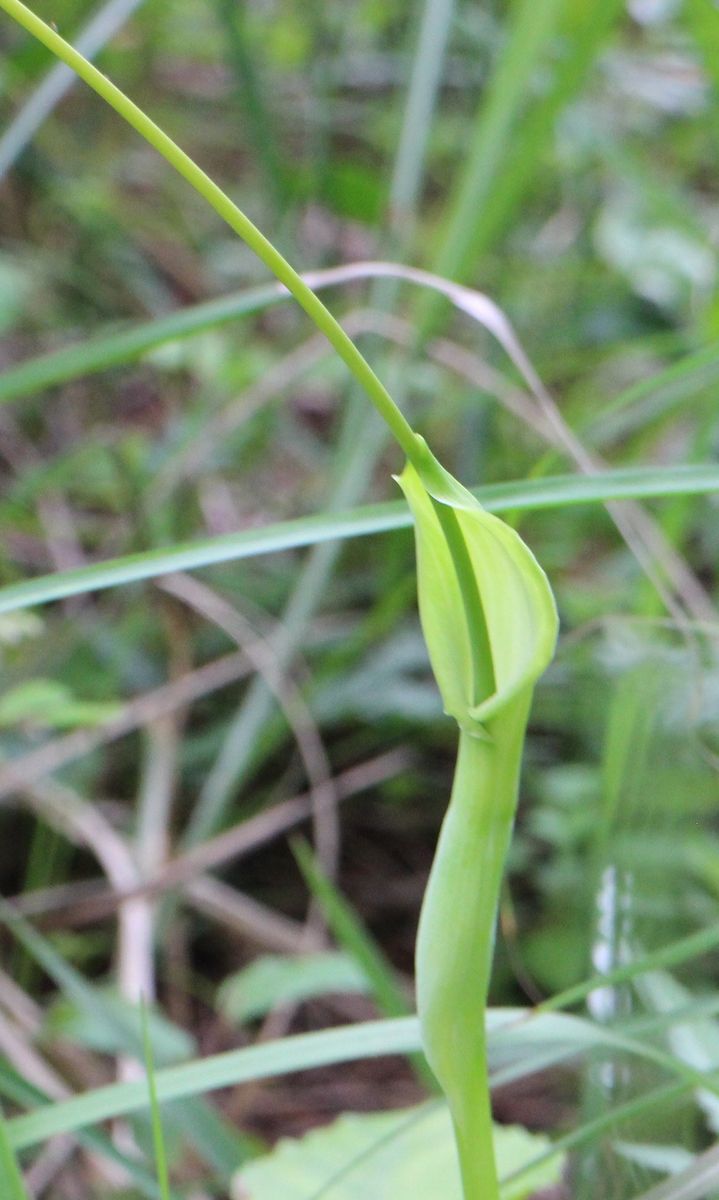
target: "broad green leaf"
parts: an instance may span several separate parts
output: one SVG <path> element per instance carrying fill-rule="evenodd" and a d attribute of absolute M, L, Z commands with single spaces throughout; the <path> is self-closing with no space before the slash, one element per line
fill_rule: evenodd
<path fill-rule="evenodd" d="M 235 1177 L 231 1200 L 345 1200 L 405 1200 L 460 1200 L 461 1189 L 450 1119 L 445 1105 L 432 1104 L 413 1109 L 371 1114 L 345 1114 L 329 1126 L 297 1139 L 283 1139 L 271 1154 L 247 1164 Z M 516 1127 L 494 1127 L 494 1137 L 500 1174 L 514 1177 L 502 1190 L 502 1200 L 523 1200 L 537 1189 L 558 1183 L 562 1163 L 559 1155 L 552 1156 L 533 1169 L 531 1160 L 551 1148 L 548 1139 Z"/>
<path fill-rule="evenodd" d="M 278 1005 L 298 1002 L 333 993 L 367 993 L 369 985 L 365 974 L 349 954 L 329 951 L 292 957 L 263 955 L 241 971 L 225 980 L 219 992 L 219 1006 L 226 1017 L 241 1023 L 261 1017 Z"/>

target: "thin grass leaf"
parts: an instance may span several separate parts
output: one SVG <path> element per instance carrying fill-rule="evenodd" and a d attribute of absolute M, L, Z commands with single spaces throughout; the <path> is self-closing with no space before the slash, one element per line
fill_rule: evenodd
<path fill-rule="evenodd" d="M 141 1059 L 143 1050 L 142 1035 L 128 1018 L 123 1004 L 108 1002 L 98 989 L 88 984 L 82 975 L 60 955 L 50 941 L 16 912 L 7 902 L 0 900 L 0 922 L 5 923 L 13 935 L 84 1017 L 90 1030 L 104 1042 L 106 1050 L 113 1049 Z M 222 1117 L 199 1100 L 196 1104 L 186 1105 L 173 1114 L 173 1121 L 182 1128 L 205 1160 L 226 1179 L 247 1149 L 241 1138 Z M 177 1031 L 169 1027 L 169 1043 L 176 1058 Z M 167 1036 L 163 1034 L 163 1043 L 155 1044 L 168 1044 Z M 186 1042 L 186 1034 L 178 1039 Z M 148 1016 L 148 1023 L 152 1028 L 152 1022 Z"/>
<path fill-rule="evenodd" d="M 514 6 L 508 36 L 491 82 L 481 101 L 475 120 L 473 139 L 454 186 L 446 234 L 432 266 L 440 274 L 460 281 L 472 276 L 479 257 L 488 250 L 512 217 L 532 183 L 535 167 L 550 141 L 559 115 L 580 89 L 606 37 L 623 7 L 621 0 L 586 0 L 580 5 L 558 0 L 527 0 Z M 549 82 L 527 110 L 528 82 L 538 66 L 551 73 Z M 547 51 L 558 31 L 562 39 L 562 52 L 551 67 Z M 430 302 L 424 307 L 427 321 L 438 306 Z"/>
<path fill-rule="evenodd" d="M 154 1063 L 146 1004 L 142 1000 L 140 1008 L 142 1031 L 142 1040 L 150 1103 L 152 1136 L 156 1169 L 159 1189 L 162 1200 L 170 1200 L 170 1186 L 162 1119 L 157 1093 Z"/>
<path fill-rule="evenodd" d="M 320 905 L 331 932 L 363 972 L 380 1012 L 386 1017 L 398 1017 L 410 1013 L 411 1007 L 396 979 L 391 965 L 363 925 L 359 917 L 322 870 L 306 843 L 295 837 L 291 842 L 291 849 L 308 886 Z M 423 1055 L 414 1055 L 411 1060 L 415 1072 L 422 1082 L 433 1090 L 436 1084 Z"/>
<path fill-rule="evenodd" d="M 408 1002 L 396 980 L 390 964 L 363 927 L 358 917 L 321 869 L 308 846 L 302 839 L 294 838 L 291 842 L 292 852 L 308 887 L 320 904 L 331 931 L 339 943 L 362 969 L 381 1013 L 388 1017 L 406 1016 L 411 1010 Z"/>
<path fill-rule="evenodd" d="M 152 350 L 171 342 L 198 335 L 209 329 L 219 328 L 243 315 L 252 314 L 287 298 L 287 294 L 273 283 L 189 307 L 163 318 L 92 338 L 34 358 L 5 370 L 0 376 L 0 403 L 10 403 L 51 387 L 135 361 Z"/>
<path fill-rule="evenodd" d="M 292 189 L 284 155 L 277 136 L 272 115 L 268 108 L 257 66 L 258 46 L 252 44 L 247 18 L 247 0 L 216 0 L 216 9 L 223 36 L 226 57 L 234 78 L 234 89 L 241 120 L 264 178 L 265 186 L 275 212 L 281 213 L 289 201 Z"/>
<path fill-rule="evenodd" d="M 157 1102 L 165 1103 L 260 1079 L 269 1079 L 296 1071 L 390 1055 L 405 1055 L 421 1050 L 419 1024 L 415 1016 L 367 1023 L 294 1036 L 156 1071 Z M 648 1059 L 675 1075 L 680 1082 L 671 1084 L 674 1094 L 699 1086 L 715 1085 L 680 1062 L 637 1039 L 566 1014 L 535 1014 L 531 1009 L 492 1009 L 487 1012 L 487 1034 L 491 1060 L 503 1064 L 495 1074 L 496 1082 L 521 1079 L 535 1070 L 538 1059 L 544 1065 L 604 1050 Z M 11 1144 L 16 1151 L 39 1143 L 54 1135 L 82 1129 L 105 1120 L 141 1111 L 147 1107 L 147 1088 L 144 1080 L 106 1086 L 10 1119 L 7 1124 Z"/>
<path fill-rule="evenodd" d="M 435 262 L 436 272 L 451 279 L 464 279 L 472 269 L 467 254 L 469 246 L 477 242 L 485 210 L 491 208 L 494 185 L 512 145 L 511 130 L 527 100 L 527 84 L 553 37 L 565 0 L 519 0 L 509 12 L 505 41 L 475 118 L 473 136 L 450 201 L 447 231 Z"/>
<path fill-rule="evenodd" d="M 658 950 L 644 954 L 629 962 L 577 984 L 538 1004 L 537 1011 L 549 1012 L 569 1007 L 582 1001 L 594 990 L 627 982 L 653 970 L 679 965 L 705 954 L 719 946 L 719 926 L 714 926 L 678 940 Z"/>
<path fill-rule="evenodd" d="M 420 1049 L 419 1029 L 415 1017 L 386 1020 L 293 1037 L 213 1056 L 177 1067 L 160 1069 L 155 1076 L 158 1102 L 164 1103 L 259 1079 L 266 1079 L 305 1069 L 393 1054 L 406 1054 Z M 17 1149 L 36 1144 L 58 1133 L 69 1132 L 118 1116 L 140 1111 L 147 1107 L 147 1087 L 144 1080 L 107 1086 L 14 1118 L 8 1124 L 11 1143 Z"/>
<path fill-rule="evenodd" d="M 6 1122 L 3 1114 L 0 1109 L 0 1194 L 3 1200 L 29 1200 L 29 1195 L 25 1187 L 22 1175 L 13 1149 L 8 1134 Z"/>
<path fill-rule="evenodd" d="M 114 1144 L 111 1138 L 99 1131 L 90 1129 L 77 1130 L 77 1140 L 82 1146 L 117 1165 L 123 1170 L 132 1181 L 139 1194 L 150 1200 L 162 1200 L 157 1184 L 143 1165 L 133 1157 L 125 1155 Z M 5 1063 L 0 1060 L 0 1093 L 21 1107 L 32 1109 L 45 1104 L 51 1105 L 49 1098 Z"/>
<path fill-rule="evenodd" d="M 190 570 L 251 557 L 411 527 L 413 518 L 404 503 L 389 502 L 326 515 L 319 514 L 172 547 L 129 555 L 84 567 L 30 579 L 0 588 L 0 614 L 68 597 L 153 578 L 180 570 Z M 652 467 L 618 469 L 589 476 L 570 475 L 486 485 L 471 492 L 489 512 L 498 513 L 515 509 L 528 511 L 616 499 L 657 498 L 673 495 L 699 495 L 719 491 L 719 468 L 715 463 L 657 469 Z"/>
<path fill-rule="evenodd" d="M 432 117 L 438 98 L 446 47 L 448 42 L 455 5 L 454 0 L 427 0 L 423 6 L 401 132 L 397 149 L 389 200 L 390 219 L 397 228 L 403 222 L 412 222 L 418 206 L 426 146 L 432 125 Z"/>

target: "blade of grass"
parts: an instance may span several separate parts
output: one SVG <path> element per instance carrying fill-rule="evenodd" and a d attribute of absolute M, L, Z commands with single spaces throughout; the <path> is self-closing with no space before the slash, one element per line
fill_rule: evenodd
<path fill-rule="evenodd" d="M 555 33 L 565 0 L 519 0 L 509 11 L 505 41 L 474 120 L 474 131 L 471 143 L 448 205 L 449 213 L 445 221 L 446 233 L 434 261 L 436 272 L 452 279 L 466 278 L 473 267 L 468 258 L 468 247 L 478 245 L 485 219 L 482 215 L 492 204 L 494 186 L 512 144 L 511 131 L 517 118 L 527 101 L 527 86 Z"/>
<path fill-rule="evenodd" d="M 411 527 L 410 512 L 402 502 L 389 502 L 326 515 L 319 514 L 231 534 L 126 556 L 83 567 L 23 581 L 0 588 L 0 614 L 72 596 L 153 578 L 179 570 L 189 570 L 260 555 Z M 489 485 L 475 489 L 474 494 L 489 511 L 497 513 L 517 508 L 528 511 L 607 500 L 708 494 L 719 491 L 719 466 L 713 463 L 657 469 L 652 467 L 619 469 L 590 476 L 567 475 Z"/>
<path fill-rule="evenodd" d="M 222 31 L 226 57 L 235 81 L 234 91 L 251 146 L 262 173 L 266 190 L 271 202 L 271 209 L 280 214 L 286 206 L 291 194 L 290 180 L 284 165 L 284 157 L 279 145 L 272 118 L 265 100 L 264 92 L 256 65 L 257 47 L 250 44 L 250 36 L 247 24 L 247 0 L 216 0 L 217 15 Z"/>
<path fill-rule="evenodd" d="M 399 140 L 390 192 L 389 215 L 393 229 L 406 240 L 408 222 L 411 229 L 417 210 L 421 188 L 423 163 L 442 76 L 442 69 L 454 11 L 454 0 L 426 0 L 422 12 L 406 103 L 404 118 Z"/>
<path fill-rule="evenodd" d="M 719 1146 L 715 1145 L 703 1153 L 696 1156 L 693 1162 L 685 1169 L 645 1191 L 633 1200 L 699 1200 L 712 1194 L 716 1194 L 716 1188 L 719 1181 Z"/>
<path fill-rule="evenodd" d="M 9 1138 L 5 1118 L 0 1108 L 0 1194 L 4 1200 L 29 1200 L 29 1195 L 25 1188 L 21 1172 Z"/>
<path fill-rule="evenodd" d="M 537 1012 L 548 1012 L 566 1008 L 581 1002 L 593 991 L 627 982 L 649 971 L 676 966 L 705 954 L 719 946 L 719 926 L 714 926 L 678 940 L 658 950 L 653 951 L 604 973 L 596 975 L 559 993 L 535 1006 Z"/>
<path fill-rule="evenodd" d="M 139 1193 L 149 1200 L 162 1200 L 156 1182 L 147 1172 L 142 1164 L 118 1150 L 110 1138 L 98 1131 L 86 1129 L 77 1131 L 77 1140 L 81 1145 L 116 1164 L 131 1178 Z M 36 1108 L 44 1104 L 51 1105 L 50 1098 L 10 1068 L 7 1064 L 0 1062 L 0 1093 L 14 1103 L 24 1108 Z"/>
<path fill-rule="evenodd" d="M 617 1104 L 597 1118 L 584 1122 L 569 1133 L 561 1136 L 554 1141 L 551 1148 L 537 1156 L 528 1164 L 505 1178 L 505 1183 L 509 1184 L 520 1178 L 524 1171 L 536 1167 L 555 1154 L 565 1154 L 572 1150 L 585 1144 L 591 1145 L 603 1135 L 625 1122 L 666 1107 L 674 1106 L 686 1096 L 686 1085 L 673 1083 L 660 1087 L 654 1088 L 633 1099 L 622 1104 Z"/>
<path fill-rule="evenodd" d="M 161 1113 L 157 1093 L 155 1073 L 147 1010 L 143 1000 L 140 1005 L 142 1040 L 150 1103 L 152 1138 L 159 1191 L 163 1200 L 170 1200 L 170 1184 Z"/>
<path fill-rule="evenodd" d="M 198 304 L 155 320 L 95 337 L 34 358 L 6 370 L 0 377 L 0 403 L 9 403 L 48 388 L 135 361 L 150 351 L 169 342 L 196 335 L 212 328 L 218 328 L 240 316 L 254 313 L 288 298 L 287 293 L 272 283 Z"/>
<path fill-rule="evenodd" d="M 319 866 L 306 842 L 299 838 L 293 838 L 290 843 L 293 855 L 308 887 L 319 902 L 330 929 L 341 946 L 354 958 L 367 978 L 380 1011 L 387 1017 L 406 1015 L 412 1010 L 395 979 L 391 966 L 382 953 L 363 927 L 355 913 Z"/>
<path fill-rule="evenodd" d="M 446 232 L 433 260 L 433 269 L 440 274 L 460 281 L 471 278 L 482 255 L 486 253 L 511 219 L 526 193 L 538 163 L 550 140 L 559 115 L 578 92 L 613 23 L 623 8 L 622 0 L 591 0 L 581 5 L 529 0 L 515 6 L 509 33 L 488 88 L 481 101 L 474 121 L 474 136 L 450 197 Z M 540 66 L 551 71 L 547 59 L 549 47 L 560 30 L 563 44 L 548 86 L 536 97 L 529 111 L 525 111 L 531 75 Z M 439 306 L 436 297 L 427 298 L 420 309 L 423 332 L 434 327 Z"/>
<path fill-rule="evenodd" d="M 271 1078 L 307 1069 L 389 1055 L 416 1053 L 421 1047 L 418 1022 L 414 1016 L 371 1022 L 294 1036 L 159 1070 L 156 1074 L 157 1098 L 163 1103 L 254 1080 Z M 537 1047 L 553 1048 L 556 1061 L 604 1049 L 648 1059 L 679 1077 L 683 1088 L 699 1086 L 719 1090 L 718 1083 L 650 1045 L 576 1017 L 559 1014 L 532 1015 L 531 1010 L 490 1010 L 487 1015 L 490 1050 L 516 1062 L 512 1078 L 521 1078 Z M 144 1080 L 107 1086 L 11 1119 L 7 1124 L 11 1145 L 16 1150 L 34 1145 L 55 1134 L 71 1132 L 105 1120 L 141 1110 L 147 1107 L 147 1089 Z M 543 1065 L 550 1060 L 545 1053 Z"/>
<path fill-rule="evenodd" d="M 107 1028 L 113 1039 L 131 1055 L 142 1057 L 143 1039 L 132 1024 L 127 1024 L 104 1003 L 101 994 L 87 983 L 82 974 L 63 958 L 48 939 L 17 913 L 10 904 L 0 899 L 0 922 L 5 923 L 16 939 L 43 969 L 56 985 L 89 1020 Z M 219 1115 L 207 1109 L 201 1100 L 198 1109 L 191 1107 L 178 1113 L 177 1120 L 204 1159 L 227 1179 L 243 1152 L 242 1140 Z"/>
<path fill-rule="evenodd" d="M 358 915 L 322 870 L 307 844 L 301 838 L 292 838 L 290 844 L 293 854 L 308 887 L 319 903 L 330 930 L 337 941 L 355 961 L 366 977 L 379 1011 L 386 1017 L 397 1017 L 409 1014 L 411 1007 L 396 979 L 391 965 L 362 923 Z M 412 1055 L 411 1061 L 418 1078 L 433 1091 L 436 1087 L 434 1076 L 428 1067 L 424 1055 Z"/>
<path fill-rule="evenodd" d="M 578 430 L 581 436 L 600 446 L 627 436 L 635 430 L 645 425 L 658 414 L 664 415 L 669 409 L 688 399 L 700 389 L 711 387 L 719 374 L 719 353 L 714 343 L 683 356 L 679 361 L 625 389 L 616 396 L 603 403 L 601 417 L 592 415 L 589 419 L 578 423 Z"/>
<path fill-rule="evenodd" d="M 392 1054 L 415 1052 L 421 1047 L 416 1019 L 409 1017 L 301 1035 L 210 1057 L 175 1068 L 160 1069 L 156 1074 L 157 1098 L 163 1103 L 262 1078 L 271 1078 L 314 1067 Z M 14 1149 L 36 1144 L 57 1133 L 73 1131 L 109 1118 L 141 1110 L 147 1106 L 147 1088 L 144 1081 L 111 1085 L 12 1119 L 7 1124 Z"/>

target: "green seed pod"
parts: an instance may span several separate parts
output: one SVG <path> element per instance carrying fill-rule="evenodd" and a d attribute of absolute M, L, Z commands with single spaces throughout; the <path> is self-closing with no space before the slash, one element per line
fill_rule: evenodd
<path fill-rule="evenodd" d="M 478 501 L 438 464 L 420 438 L 417 453 L 398 479 L 414 515 L 417 550 L 419 609 L 429 655 L 446 710 L 460 726 L 459 756 L 453 787 L 421 913 L 416 952 L 417 1000 L 426 1056 L 447 1097 L 454 1123 L 466 1200 L 493 1200 L 498 1195 L 486 1074 L 485 1015 L 500 885 L 514 817 L 524 735 L 534 684 L 552 658 L 557 634 L 557 616 L 553 596 L 544 572 L 516 532 L 482 508 Z"/>

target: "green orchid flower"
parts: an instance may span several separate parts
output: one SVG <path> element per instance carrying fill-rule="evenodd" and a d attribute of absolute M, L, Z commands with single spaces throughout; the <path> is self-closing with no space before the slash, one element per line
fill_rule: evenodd
<path fill-rule="evenodd" d="M 431 662 L 447 713 L 455 718 L 460 728 L 459 754 L 453 787 L 421 912 L 416 953 L 417 1002 L 426 1056 L 446 1095 L 455 1128 L 465 1200 L 492 1200 L 499 1195 L 494 1159 L 484 1026 L 500 885 L 515 814 L 523 742 L 534 684 L 553 656 L 557 632 L 556 606 L 546 576 L 518 534 L 490 513 L 435 460 L 421 438 L 417 438 L 417 452 L 398 479 L 412 511 L 415 525 L 420 616 Z"/>

